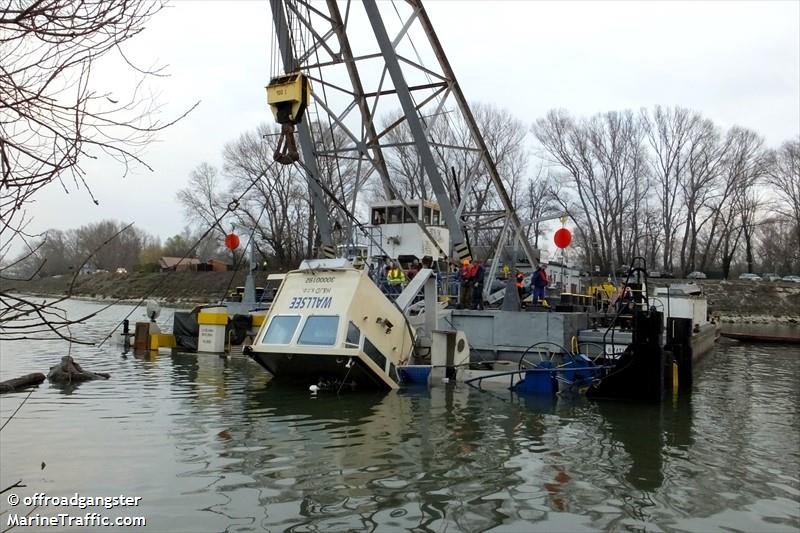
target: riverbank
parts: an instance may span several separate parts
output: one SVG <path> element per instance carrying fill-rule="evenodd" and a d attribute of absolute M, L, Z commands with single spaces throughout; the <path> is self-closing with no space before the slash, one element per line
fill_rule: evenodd
<path fill-rule="evenodd" d="M 123 302 L 136 302 L 144 298 L 156 300 L 174 307 L 191 307 L 195 305 L 219 301 L 238 286 L 244 286 L 246 272 L 159 272 L 157 273 L 135 273 L 125 274 L 103 273 L 78 276 L 73 282 L 73 276 L 55 276 L 28 281 L 10 283 L 4 290 L 44 297 L 62 296 L 69 293 L 75 298 L 96 301 L 119 300 Z M 257 275 L 256 285 L 261 285 L 267 273 Z"/>
<path fill-rule="evenodd" d="M 77 298 L 104 301 L 110 300 L 137 301 L 144 297 L 151 298 L 175 307 L 190 307 L 200 304 L 219 301 L 235 287 L 244 285 L 246 272 L 169 272 L 165 273 L 138 273 L 124 274 L 104 273 L 78 276 L 72 288 L 72 295 Z M 757 282 L 733 280 L 697 280 L 707 297 L 712 314 L 724 323 L 787 324 L 800 324 L 800 284 L 784 282 Z M 28 282 L 4 282 L 4 290 L 44 296 L 59 296 L 67 293 L 73 281 L 72 275 L 39 279 Z M 662 286 L 686 283 L 686 280 L 651 279 L 654 286 Z M 256 286 L 263 286 L 268 273 L 259 271 L 256 275 Z"/>

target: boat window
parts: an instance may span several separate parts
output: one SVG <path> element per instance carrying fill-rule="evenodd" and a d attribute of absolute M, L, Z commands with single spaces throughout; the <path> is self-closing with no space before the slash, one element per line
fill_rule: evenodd
<path fill-rule="evenodd" d="M 414 223 L 414 218 L 412 208 L 417 207 L 415 206 L 409 206 L 409 208 L 403 210 L 404 213 L 404 217 L 403 222 L 406 223 Z"/>
<path fill-rule="evenodd" d="M 262 344 L 288 344 L 293 337 L 300 319 L 300 315 L 283 315 L 273 317 L 267 330 L 262 340 Z"/>
<path fill-rule="evenodd" d="M 365 338 L 364 347 L 364 351 L 375 363 L 381 370 L 385 369 L 386 363 L 386 358 L 374 344 L 367 338 Z"/>
<path fill-rule="evenodd" d="M 375 208 L 372 212 L 372 225 L 378 225 L 386 223 L 386 208 Z"/>
<path fill-rule="evenodd" d="M 352 321 L 348 323 L 348 328 L 345 343 L 345 348 L 358 348 L 360 345 L 360 339 L 361 335 L 360 330 Z"/>
<path fill-rule="evenodd" d="M 391 224 L 398 224 L 402 222 L 402 207 L 398 206 L 396 207 L 391 207 L 387 208 L 388 214 L 387 222 Z"/>
<path fill-rule="evenodd" d="M 433 209 L 432 214 L 432 225 L 436 226 L 440 225 L 440 213 L 437 209 Z"/>
<path fill-rule="evenodd" d="M 432 213 L 432 209 L 429 207 L 424 207 L 424 212 L 423 221 L 425 225 L 431 225 Z"/>
<path fill-rule="evenodd" d="M 309 316 L 306 321 L 299 338 L 298 344 L 307 345 L 319 345 L 330 346 L 335 344 L 338 330 L 339 316 Z"/>

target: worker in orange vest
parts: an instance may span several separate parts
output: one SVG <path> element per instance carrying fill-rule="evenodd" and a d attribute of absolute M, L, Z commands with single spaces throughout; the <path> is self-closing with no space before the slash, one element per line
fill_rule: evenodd
<path fill-rule="evenodd" d="M 516 276 L 516 284 L 518 292 L 520 304 L 524 306 L 523 301 L 523 280 L 524 276 L 521 272 L 517 271 Z"/>

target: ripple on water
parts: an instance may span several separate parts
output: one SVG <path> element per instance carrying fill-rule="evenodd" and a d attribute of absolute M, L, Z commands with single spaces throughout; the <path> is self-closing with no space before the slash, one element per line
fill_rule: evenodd
<path fill-rule="evenodd" d="M 787 531 L 800 529 L 800 349 L 720 345 L 696 373 L 692 398 L 655 406 L 559 399 L 553 401 L 477 392 L 464 386 L 388 394 L 321 394 L 312 400 L 306 392 L 271 383 L 264 371 L 247 359 L 162 353 L 153 358 L 120 357 L 116 347 L 73 347 L 72 354 L 86 369 L 112 373 L 112 379 L 66 387 L 43 384 L 2 434 L 0 485 L 23 478 L 31 490 L 53 494 L 124 492 L 144 497 L 141 509 L 154 530 L 195 531 L 327 530 L 514 531 L 578 531 L 601 530 L 679 531 L 716 530 Z M 33 347 L 3 346 L 0 368 L 3 376 L 44 370 L 67 351 L 61 343 L 40 343 Z M 11 394 L 0 399 L 0 413 L 5 420 L 24 397 Z M 86 332 L 101 339 L 115 322 L 101 317 Z M 93 304 L 81 303 L 76 307 L 85 312 Z"/>

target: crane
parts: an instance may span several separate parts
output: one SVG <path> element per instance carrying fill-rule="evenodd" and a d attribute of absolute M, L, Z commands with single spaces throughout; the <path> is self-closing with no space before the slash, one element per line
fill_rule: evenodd
<path fill-rule="evenodd" d="M 323 4 L 306 0 L 270 0 L 276 46 L 280 53 L 280 71 L 273 73 L 272 89 L 281 80 L 302 76 L 314 86 L 305 110 L 296 121 L 301 160 L 305 170 L 325 257 L 335 254 L 331 220 L 323 198 L 328 188 L 319 171 L 318 158 L 333 157 L 348 161 L 355 183 L 348 207 L 353 212 L 359 205 L 359 194 L 376 174 L 387 199 L 404 200 L 392 181 L 391 162 L 398 160 L 398 151 L 413 149 L 421 170 L 441 210 L 443 220 L 450 233 L 451 245 L 448 256 L 459 260 L 472 258 L 464 220 L 480 226 L 480 217 L 504 218 L 532 265 L 538 265 L 538 255 L 524 236 L 525 232 L 494 161 L 421 0 L 382 2 L 380 9 L 377 0 L 347 1 L 328 0 Z M 481 205 L 470 211 L 471 191 L 483 179 L 492 205 Z M 284 153 L 275 155 L 291 164 L 296 154 L 290 129 L 283 123 Z M 461 162 L 460 185 L 455 175 L 448 181 L 447 170 L 454 170 L 454 161 Z M 447 133 L 461 123 L 468 134 L 461 139 Z M 323 142 L 322 127 L 329 127 L 334 143 Z M 425 221 L 413 219 L 426 232 Z M 404 132 L 400 142 L 393 133 Z M 460 186 L 460 194 L 450 194 Z"/>

